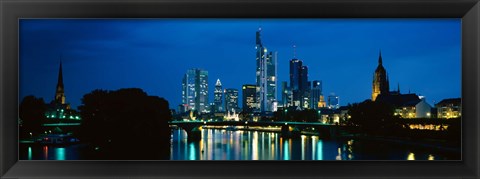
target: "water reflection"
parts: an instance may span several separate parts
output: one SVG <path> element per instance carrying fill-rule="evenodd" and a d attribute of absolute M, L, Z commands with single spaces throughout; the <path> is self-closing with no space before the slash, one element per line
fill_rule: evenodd
<path fill-rule="evenodd" d="M 55 151 L 55 155 L 56 153 L 55 158 L 56 156 L 55 160 L 65 160 L 66 156 L 65 152 L 65 148 L 56 148 Z"/>
<path fill-rule="evenodd" d="M 32 160 L 32 147 L 28 147 L 28 160 Z"/>

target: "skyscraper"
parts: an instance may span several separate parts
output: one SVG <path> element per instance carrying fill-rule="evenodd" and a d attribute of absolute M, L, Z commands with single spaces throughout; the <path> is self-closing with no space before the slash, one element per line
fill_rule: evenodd
<path fill-rule="evenodd" d="M 186 106 L 186 110 L 195 110 L 202 113 L 208 112 L 208 71 L 203 70 L 195 68 L 188 70 L 183 79 L 182 84 L 182 103 Z"/>
<path fill-rule="evenodd" d="M 316 80 L 314 80 L 312 84 L 311 95 L 311 107 L 309 108 L 314 109 L 318 109 L 318 104 L 320 101 L 320 97 L 322 94 L 322 81 Z"/>
<path fill-rule="evenodd" d="M 230 89 L 225 89 L 225 110 L 231 112 L 234 110 L 237 112 L 238 112 L 238 91 L 237 89 L 229 88 Z"/>
<path fill-rule="evenodd" d="M 223 94 L 222 85 L 219 79 L 217 79 L 214 92 L 214 109 L 211 109 L 215 112 L 222 112 L 223 110 Z"/>
<path fill-rule="evenodd" d="M 308 67 L 303 65 L 301 60 L 295 58 L 291 60 L 290 61 L 290 88 L 292 92 L 293 99 L 293 106 L 305 108 L 305 107 L 308 108 L 310 103 L 309 99 L 310 97 L 309 93 L 310 87 L 309 89 L 308 74 Z"/>
<path fill-rule="evenodd" d="M 256 53 L 256 96 L 258 104 L 256 111 L 261 113 L 274 111 L 274 103 L 276 103 L 276 91 L 277 81 L 276 76 L 277 68 L 276 70 L 277 52 L 268 52 L 267 48 L 262 44 L 261 39 L 261 29 L 260 27 L 256 34 L 256 47 L 255 45 Z"/>
<path fill-rule="evenodd" d="M 382 64 L 382 61 L 381 50 L 379 54 L 378 65 L 373 76 L 372 95 L 372 101 L 375 101 L 378 95 L 383 94 L 388 94 L 389 92 L 389 84 L 388 75 L 385 69 Z"/>
<path fill-rule="evenodd" d="M 251 113 L 255 110 L 257 106 L 256 87 L 257 86 L 253 85 L 246 84 L 242 86 L 242 100 L 243 112 L 250 113 Z"/>
<path fill-rule="evenodd" d="M 290 89 L 287 83 L 287 81 L 283 81 L 282 84 L 282 99 L 283 107 L 287 107 L 292 106 L 292 94 Z"/>

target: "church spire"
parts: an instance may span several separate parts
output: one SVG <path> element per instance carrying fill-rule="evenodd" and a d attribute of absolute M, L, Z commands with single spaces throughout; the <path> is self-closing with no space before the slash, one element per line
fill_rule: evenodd
<path fill-rule="evenodd" d="M 400 95 L 400 86 L 398 82 L 397 87 L 397 91 Z"/>
<path fill-rule="evenodd" d="M 379 60 L 378 61 L 379 65 L 382 65 L 382 60 L 381 49 L 379 52 Z"/>
<path fill-rule="evenodd" d="M 63 81 L 62 65 L 62 61 L 60 60 L 59 70 L 58 77 L 57 85 L 56 89 L 55 100 L 56 102 L 61 104 L 65 104 L 64 86 Z"/>

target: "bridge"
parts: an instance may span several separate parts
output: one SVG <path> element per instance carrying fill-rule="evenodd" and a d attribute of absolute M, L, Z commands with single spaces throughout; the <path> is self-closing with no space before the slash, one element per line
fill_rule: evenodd
<path fill-rule="evenodd" d="M 336 137 L 339 133 L 341 126 L 328 124 L 319 123 L 311 122 L 297 122 L 275 121 L 172 121 L 168 124 L 181 128 L 187 132 L 188 139 L 193 140 L 200 140 L 201 134 L 202 126 L 229 126 L 260 127 L 273 127 L 271 126 L 281 127 L 281 136 L 287 138 L 295 137 L 299 137 L 304 129 L 309 129 L 309 132 L 313 132 L 317 133 L 321 138 L 327 138 Z"/>

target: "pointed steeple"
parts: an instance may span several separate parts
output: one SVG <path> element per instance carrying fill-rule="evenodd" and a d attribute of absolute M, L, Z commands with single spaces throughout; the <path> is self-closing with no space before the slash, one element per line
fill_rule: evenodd
<path fill-rule="evenodd" d="M 216 86 L 222 86 L 222 85 L 219 79 L 217 79 L 215 87 Z"/>
<path fill-rule="evenodd" d="M 57 85 L 56 89 L 55 98 L 55 102 L 59 103 L 60 104 L 65 104 L 64 86 L 63 82 L 62 65 L 62 61 L 60 61 L 58 77 Z"/>
<path fill-rule="evenodd" d="M 382 65 L 382 60 L 381 49 L 379 52 L 379 57 L 378 61 L 379 65 Z"/>
<path fill-rule="evenodd" d="M 400 86 L 398 82 L 397 87 L 397 92 L 400 93 Z"/>
<path fill-rule="evenodd" d="M 59 69 L 58 78 L 57 87 L 58 87 L 60 86 L 63 90 L 63 81 L 62 66 L 62 61 L 60 61 Z"/>

